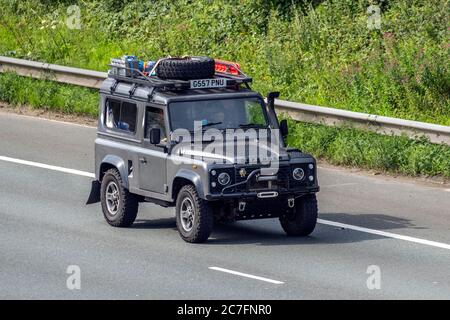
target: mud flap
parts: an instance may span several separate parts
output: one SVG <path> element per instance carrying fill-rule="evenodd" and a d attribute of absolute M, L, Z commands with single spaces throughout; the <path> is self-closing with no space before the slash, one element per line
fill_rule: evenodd
<path fill-rule="evenodd" d="M 95 180 L 96 181 L 92 181 L 90 194 L 88 199 L 86 203 L 86 205 L 92 204 L 100 202 L 100 193 L 101 185 L 99 181 Z"/>

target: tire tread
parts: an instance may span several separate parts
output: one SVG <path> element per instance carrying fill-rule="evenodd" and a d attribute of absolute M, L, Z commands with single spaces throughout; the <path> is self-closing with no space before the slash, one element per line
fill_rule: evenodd
<path fill-rule="evenodd" d="M 286 234 L 290 236 L 307 236 L 313 232 L 315 228 L 317 222 L 318 214 L 318 210 L 317 199 L 315 195 L 308 195 L 300 198 L 299 208 L 296 203 L 294 214 L 294 220 L 288 215 L 290 214 L 280 216 L 279 220 L 282 227 Z"/>
<path fill-rule="evenodd" d="M 208 202 L 200 198 L 196 189 L 193 185 L 190 184 L 183 186 L 179 192 L 177 202 L 177 227 L 179 231 L 181 237 L 187 242 L 194 243 L 198 243 L 206 241 L 210 235 L 212 231 L 213 227 L 213 212 L 211 207 Z M 194 229 L 192 233 L 187 236 L 182 232 L 182 228 L 180 219 L 178 216 L 179 212 L 178 212 L 181 199 L 179 196 L 186 192 L 190 194 L 194 203 L 195 208 L 199 211 L 197 216 L 198 222 L 194 225 Z"/>
<path fill-rule="evenodd" d="M 171 58 L 165 59 L 160 61 L 156 69 L 157 76 L 163 79 L 177 79 L 182 80 L 199 79 L 210 78 L 214 76 L 215 70 L 215 64 L 214 59 L 207 57 L 194 57 L 197 59 L 183 59 Z"/>
<path fill-rule="evenodd" d="M 105 218 L 109 224 L 115 227 L 127 227 L 131 226 L 134 222 L 136 218 L 138 211 L 139 202 L 136 196 L 123 187 L 123 181 L 119 171 L 114 168 L 107 170 L 103 178 L 103 182 L 108 175 L 113 176 L 118 182 L 122 200 L 121 211 L 117 213 L 118 219 L 112 221 L 107 217 L 105 213 L 107 210 L 106 204 L 104 198 L 104 188 L 107 187 L 102 185 L 101 195 L 102 199 L 102 207 Z"/>

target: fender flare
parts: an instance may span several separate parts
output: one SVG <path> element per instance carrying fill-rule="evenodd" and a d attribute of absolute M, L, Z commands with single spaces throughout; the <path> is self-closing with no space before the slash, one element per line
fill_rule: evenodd
<path fill-rule="evenodd" d="M 103 158 L 103 159 L 100 166 L 99 167 L 99 172 L 97 172 L 97 176 L 100 181 L 101 173 L 102 175 L 101 169 L 103 165 L 108 164 L 113 166 L 117 168 L 121 176 L 122 180 L 122 184 L 124 188 L 129 189 L 129 184 L 128 179 L 127 168 L 123 159 L 117 156 L 113 155 L 108 155 Z"/>
<path fill-rule="evenodd" d="M 177 178 L 181 178 L 189 180 L 195 187 L 200 198 L 205 199 L 204 191 L 203 188 L 203 184 L 201 180 L 201 178 L 199 174 L 190 170 L 184 169 L 182 169 L 178 171 L 173 180 L 174 182 Z M 172 197 L 174 196 L 173 193 L 173 186 L 172 189 Z"/>

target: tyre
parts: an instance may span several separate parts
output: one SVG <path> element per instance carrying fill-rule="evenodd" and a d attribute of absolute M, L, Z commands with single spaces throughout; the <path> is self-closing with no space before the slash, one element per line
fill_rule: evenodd
<path fill-rule="evenodd" d="M 137 197 L 124 188 L 122 183 L 122 179 L 118 170 L 116 169 L 110 169 L 105 174 L 102 180 L 101 187 L 101 203 L 103 212 L 105 219 L 111 226 L 118 227 L 128 227 L 133 224 L 137 215 L 139 202 Z"/>
<path fill-rule="evenodd" d="M 190 243 L 198 243 L 206 241 L 212 232 L 213 224 L 213 212 L 210 204 L 206 201 L 198 197 L 197 191 L 193 185 L 186 185 L 181 188 L 178 194 L 176 205 L 176 225 L 182 239 Z"/>
<path fill-rule="evenodd" d="M 290 212 L 284 215 L 280 216 L 280 222 L 283 229 L 287 235 L 292 236 L 307 236 L 312 233 L 316 225 L 317 221 L 318 213 L 317 200 L 315 194 L 302 197 L 296 200 L 294 209 Z"/>
<path fill-rule="evenodd" d="M 194 56 L 195 57 L 179 58 L 168 58 L 160 61 L 156 68 L 156 73 L 159 78 L 164 79 L 177 79 L 182 80 L 199 79 L 212 78 L 215 73 L 215 63 L 214 59 L 208 57 Z"/>

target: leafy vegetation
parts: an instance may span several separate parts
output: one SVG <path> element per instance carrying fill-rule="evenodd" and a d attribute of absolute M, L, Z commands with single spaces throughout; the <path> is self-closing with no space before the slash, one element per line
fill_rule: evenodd
<path fill-rule="evenodd" d="M 11 73 L 5 73 L 0 75 L 0 100 L 7 102 L 14 106 L 27 105 L 36 108 L 40 108 L 67 113 L 73 113 L 94 116 L 98 115 L 98 91 L 69 85 L 57 84 L 50 80 L 38 80 L 26 77 L 21 77 Z"/>
<path fill-rule="evenodd" d="M 390 0 L 378 1 L 381 9 L 381 29 L 368 29 L 368 7 L 376 0 L 291 0 L 223 0 L 205 1 L 183 0 L 164 1 L 110 0 L 57 1 L 41 0 L 0 0 L 0 54 L 16 57 L 105 71 L 110 58 L 130 53 L 150 60 L 169 55 L 206 55 L 239 62 L 245 72 L 254 78 L 253 88 L 263 93 L 275 90 L 281 91 L 282 99 L 407 119 L 450 125 L 450 76 L 449 69 L 450 53 L 449 24 L 450 6 L 448 0 Z M 333 163 L 394 171 L 408 174 L 449 175 L 449 148 L 431 144 L 424 140 L 413 141 L 403 137 L 388 137 L 349 128 L 334 128 L 291 122 L 291 143 Z M 3 73 L 0 77 L 0 99 L 15 104 L 27 104 L 32 106 L 93 115 L 97 114 L 98 96 L 93 90 L 24 78 Z M 76 2 L 81 10 L 81 29 L 69 28 L 66 22 L 72 18 L 68 8 Z"/>
<path fill-rule="evenodd" d="M 373 1 L 365 0 L 330 1 L 230 0 L 201 1 L 187 0 L 162 1 L 112 0 L 90 0 L 78 1 L 81 12 L 81 29 L 71 29 L 67 27 L 68 7 L 77 1 L 18 0 L 0 0 L 3 14 L 0 18 L 0 54 L 105 71 L 110 58 L 129 53 L 152 59 L 167 55 L 199 54 L 239 61 L 246 72 L 254 77 L 254 88 L 262 92 L 278 89 L 282 94 L 282 98 L 307 103 L 402 118 L 450 125 L 450 80 L 449 65 L 450 57 L 449 24 L 450 6 L 448 0 L 413 0 L 381 1 L 381 29 L 372 30 L 367 26 L 369 15 L 366 10 Z"/>
<path fill-rule="evenodd" d="M 450 146 L 432 144 L 424 138 L 413 140 L 405 136 L 387 136 L 348 127 L 341 128 L 290 121 L 290 132 L 288 144 L 299 148 L 333 164 L 379 170 L 410 175 L 419 175 L 434 176 L 439 175 L 450 178 Z"/>

